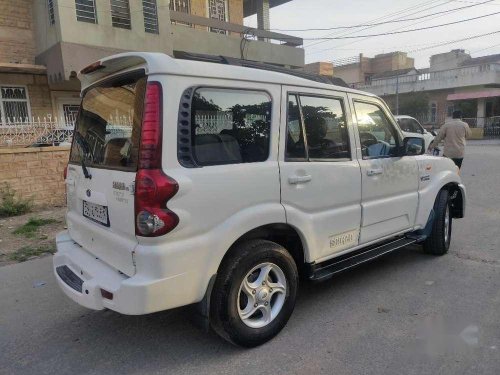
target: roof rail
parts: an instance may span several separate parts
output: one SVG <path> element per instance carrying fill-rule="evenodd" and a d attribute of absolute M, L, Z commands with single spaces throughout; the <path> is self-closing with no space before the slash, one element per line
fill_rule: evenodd
<path fill-rule="evenodd" d="M 207 62 L 238 66 L 257 69 L 282 73 L 313 81 L 321 83 L 345 87 L 350 87 L 341 78 L 333 77 L 328 77 L 286 68 L 265 63 L 217 55 L 200 54 L 181 51 L 174 51 L 174 57 L 178 59 L 190 60 Z"/>

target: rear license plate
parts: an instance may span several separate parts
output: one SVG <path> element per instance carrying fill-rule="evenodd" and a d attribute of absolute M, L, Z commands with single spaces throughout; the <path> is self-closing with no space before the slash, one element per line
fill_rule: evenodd
<path fill-rule="evenodd" d="M 103 225 L 108 226 L 110 225 L 109 220 L 108 211 L 108 207 L 89 202 L 83 200 L 83 216 L 88 218 Z"/>

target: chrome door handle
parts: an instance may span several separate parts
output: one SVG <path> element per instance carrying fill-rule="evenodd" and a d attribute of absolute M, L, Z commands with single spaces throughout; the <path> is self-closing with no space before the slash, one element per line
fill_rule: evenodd
<path fill-rule="evenodd" d="M 306 176 L 292 176 L 288 178 L 289 185 L 290 184 L 299 184 L 308 182 L 312 180 L 312 176 L 308 175 L 304 175 Z"/>
<path fill-rule="evenodd" d="M 383 169 L 371 169 L 367 171 L 367 175 L 370 176 L 380 175 L 383 174 Z"/>

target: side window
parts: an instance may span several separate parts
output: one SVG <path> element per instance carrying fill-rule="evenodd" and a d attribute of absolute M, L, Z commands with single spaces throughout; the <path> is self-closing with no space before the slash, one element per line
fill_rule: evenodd
<path fill-rule="evenodd" d="M 397 154 L 398 142 L 398 138 L 396 130 L 380 107 L 374 104 L 359 102 L 354 103 L 362 151 L 362 155 L 364 159 L 384 157 L 392 156 Z"/>
<path fill-rule="evenodd" d="M 306 154 L 304 145 L 304 141 L 301 117 L 298 101 L 296 95 L 289 95 L 288 100 L 287 134 L 286 153 L 286 159 L 301 159 L 306 160 Z"/>
<path fill-rule="evenodd" d="M 398 118 L 398 123 L 400 126 L 401 130 L 402 130 L 406 132 L 418 133 L 422 133 L 422 131 L 419 125 L 415 120 L 407 118 L 400 118 L 399 120 Z"/>
<path fill-rule="evenodd" d="M 267 160 L 269 155 L 271 122 L 271 113 L 272 105 L 271 98 L 266 92 L 249 91 L 234 89 L 200 88 L 194 92 L 192 103 L 191 120 L 192 125 L 191 138 L 193 157 L 198 166 L 260 162 Z"/>
<path fill-rule="evenodd" d="M 350 154 L 349 139 L 346 122 L 341 100 L 337 99 L 321 97 L 306 96 L 300 95 L 300 102 L 305 125 L 309 159 L 341 159 L 350 158 Z"/>
<path fill-rule="evenodd" d="M 415 128 L 415 132 L 417 133 L 424 134 L 424 130 L 422 126 L 415 120 L 412 120 L 414 128 Z"/>

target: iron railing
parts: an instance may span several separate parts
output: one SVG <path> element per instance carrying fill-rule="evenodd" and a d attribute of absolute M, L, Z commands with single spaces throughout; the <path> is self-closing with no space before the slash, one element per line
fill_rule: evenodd
<path fill-rule="evenodd" d="M 171 22 L 175 23 L 179 23 L 193 27 L 196 25 L 203 26 L 213 29 L 223 30 L 226 32 L 233 32 L 244 36 L 247 38 L 262 38 L 270 41 L 274 40 L 286 45 L 293 47 L 299 47 L 303 45 L 303 39 L 298 37 L 260 29 L 248 27 L 243 25 L 231 23 L 212 18 L 203 17 L 171 10 L 170 15 Z"/>
<path fill-rule="evenodd" d="M 60 121 L 56 118 L 32 118 L 30 119 L 7 119 L 0 123 L 0 147 L 16 147 L 39 146 L 56 146 L 70 143 L 72 138 L 74 126 L 71 122 Z"/>
<path fill-rule="evenodd" d="M 459 77 L 471 76 L 488 72 L 500 72 L 500 63 L 489 63 L 487 64 L 483 64 L 456 68 L 438 71 L 404 75 L 382 78 L 373 78 L 368 82 L 358 82 L 351 85 L 354 88 L 362 90 L 368 90 L 369 88 L 409 84 L 413 84 L 424 81 L 446 81 L 455 80 Z"/>

